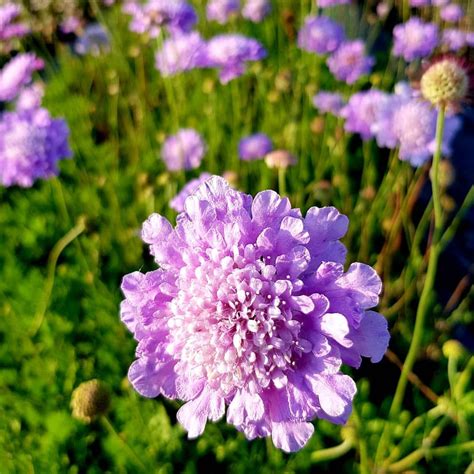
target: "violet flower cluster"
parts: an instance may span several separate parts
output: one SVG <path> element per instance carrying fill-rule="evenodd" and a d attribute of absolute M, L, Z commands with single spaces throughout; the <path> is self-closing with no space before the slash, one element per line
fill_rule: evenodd
<path fill-rule="evenodd" d="M 86 26 L 82 34 L 75 42 L 74 49 L 77 54 L 83 55 L 90 54 L 94 56 L 98 56 L 102 53 L 107 53 L 110 49 L 110 39 L 107 30 L 99 23 L 92 23 Z"/>
<path fill-rule="evenodd" d="M 206 151 L 206 145 L 200 134 L 195 129 L 181 129 L 176 134 L 169 137 L 164 142 L 161 155 L 169 171 L 191 170 L 199 167 Z"/>
<path fill-rule="evenodd" d="M 12 112 L 5 112 L 0 115 L 0 182 L 5 186 L 17 185 L 23 187 L 30 187 L 39 178 L 49 178 L 58 174 L 58 160 L 72 156 L 68 143 L 68 128 L 64 120 L 51 118 L 47 110 L 40 107 Z"/>
<path fill-rule="evenodd" d="M 44 62 L 32 53 L 22 53 L 11 59 L 0 71 L 0 101 L 11 101 L 18 95 L 23 87 L 31 83 L 33 71 L 34 72 L 41 69 L 44 67 Z"/>
<path fill-rule="evenodd" d="M 312 97 L 312 102 L 315 108 L 324 113 L 330 113 L 334 115 L 338 115 L 344 105 L 344 100 L 339 93 L 334 93 L 325 91 L 321 91 Z"/>
<path fill-rule="evenodd" d="M 302 49 L 319 54 L 326 54 L 335 51 L 345 39 L 345 32 L 341 25 L 328 17 L 324 16 L 310 16 L 306 18 L 303 26 L 299 32 L 298 37 L 298 46 Z"/>
<path fill-rule="evenodd" d="M 20 38 L 29 33 L 30 29 L 25 23 L 17 22 L 18 18 L 21 13 L 21 7 L 13 3 L 9 2 L 0 6 L 0 41 L 4 42 L 16 38 Z"/>
<path fill-rule="evenodd" d="M 208 0 L 206 7 L 206 15 L 208 20 L 217 22 L 220 24 L 224 24 L 228 22 L 230 18 L 234 17 L 239 14 L 240 6 L 240 0 Z"/>
<path fill-rule="evenodd" d="M 123 277 L 122 288 L 125 298 L 121 305 L 121 319 L 137 340 L 136 360 L 129 369 L 129 381 L 141 395 L 152 398 L 161 395 L 187 402 L 178 410 L 177 418 L 192 439 L 204 432 L 207 420 L 216 421 L 224 416 L 227 407 L 227 420 L 249 439 L 271 436 L 275 446 L 289 452 L 298 450 L 306 444 L 315 429 L 310 421 L 317 417 L 336 423 L 345 423 L 349 417 L 356 388 L 354 381 L 340 371 L 342 363 L 359 368 L 362 357 L 370 357 L 373 363 L 381 360 L 388 344 L 389 336 L 386 318 L 370 309 L 377 305 L 382 284 L 375 271 L 367 265 L 355 262 L 344 272 L 346 249 L 338 240 L 347 232 L 348 219 L 333 207 L 310 208 L 304 218 L 298 209 L 292 209 L 289 200 L 272 191 L 264 191 L 252 197 L 230 188 L 223 178 L 214 176 L 201 185 L 184 203 L 185 211 L 178 216 L 175 229 L 163 216 L 153 213 L 143 225 L 142 236 L 160 268 L 144 274 L 138 271 Z"/>
<path fill-rule="evenodd" d="M 439 37 L 437 24 L 427 23 L 416 17 L 412 17 L 405 23 L 397 25 L 393 31 L 394 41 L 393 54 L 398 57 L 402 57 L 407 61 L 411 61 L 429 56 L 438 45 Z"/>
<path fill-rule="evenodd" d="M 247 0 L 242 10 L 242 16 L 247 19 L 255 23 L 258 23 L 264 20 L 264 19 L 271 11 L 271 5 L 270 0 Z"/>
<path fill-rule="evenodd" d="M 242 138 L 239 143 L 238 150 L 240 159 L 246 161 L 250 161 L 263 158 L 267 154 L 272 151 L 273 147 L 272 141 L 266 134 L 262 133 L 258 133 Z"/>

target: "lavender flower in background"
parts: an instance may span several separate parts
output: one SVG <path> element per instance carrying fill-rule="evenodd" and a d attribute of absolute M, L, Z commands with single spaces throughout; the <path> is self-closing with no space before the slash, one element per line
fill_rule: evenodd
<path fill-rule="evenodd" d="M 271 151 L 266 155 L 264 159 L 267 166 L 272 169 L 285 169 L 296 164 L 297 162 L 297 158 L 287 150 L 278 149 L 278 150 Z"/>
<path fill-rule="evenodd" d="M 391 10 L 392 6 L 390 3 L 386 2 L 381 2 L 377 4 L 376 10 L 377 16 L 381 19 L 386 19 Z"/>
<path fill-rule="evenodd" d="M 394 41 L 394 46 L 393 51 L 394 55 L 403 57 L 406 61 L 410 61 L 428 56 L 431 54 L 438 44 L 438 27 L 432 23 L 427 23 L 416 17 L 412 17 L 405 23 L 396 26 L 393 31 Z"/>
<path fill-rule="evenodd" d="M 388 102 L 389 98 L 388 94 L 377 89 L 371 89 L 369 90 L 353 94 L 347 103 L 340 112 L 340 116 L 345 118 L 345 122 L 344 127 L 346 131 L 359 134 L 363 140 L 368 140 L 374 136 L 371 128 L 384 104 Z"/>
<path fill-rule="evenodd" d="M 271 11 L 271 5 L 270 0 L 247 0 L 242 10 L 242 16 L 247 19 L 255 23 L 261 22 Z"/>
<path fill-rule="evenodd" d="M 336 78 L 349 84 L 353 84 L 362 76 L 369 73 L 376 61 L 371 56 L 367 56 L 365 52 L 365 43 L 361 40 L 345 41 L 326 61 L 329 69 Z"/>
<path fill-rule="evenodd" d="M 71 153 L 68 143 L 68 128 L 63 119 L 52 119 L 47 110 L 40 108 L 11 112 L 4 112 L 0 117 L 0 181 L 5 187 L 16 185 L 23 187 L 30 187 L 38 179 L 46 179 L 59 174 L 57 164 L 59 160 L 70 157 Z"/>
<path fill-rule="evenodd" d="M 220 68 L 219 78 L 222 84 L 225 84 L 244 73 L 246 68 L 244 64 L 248 61 L 256 61 L 264 58 L 267 54 L 266 50 L 257 40 L 249 38 L 239 34 L 222 34 L 210 39 L 207 46 L 207 59 L 210 67 L 216 67 Z"/>
<path fill-rule="evenodd" d="M 344 105 L 344 100 L 339 93 L 334 93 L 323 91 L 321 91 L 312 97 L 312 102 L 315 108 L 324 113 L 330 113 L 337 116 Z"/>
<path fill-rule="evenodd" d="M 231 17 L 238 15 L 240 8 L 240 0 L 209 0 L 206 7 L 206 15 L 208 20 L 217 22 L 220 24 L 224 24 L 228 22 Z"/>
<path fill-rule="evenodd" d="M 32 53 L 23 53 L 17 55 L 4 66 L 0 72 L 0 101 L 11 101 L 17 96 L 23 87 L 31 82 L 33 72 L 42 69 L 44 66 L 44 62 Z"/>
<path fill-rule="evenodd" d="M 193 7 L 186 0 L 149 0 L 143 5 L 133 1 L 129 1 L 124 6 L 122 11 L 133 16 L 130 25 L 130 30 L 137 33 L 144 34 L 148 34 L 150 38 L 157 38 L 164 27 L 171 33 L 190 32 L 197 21 L 197 16 Z"/>
<path fill-rule="evenodd" d="M 336 6 L 341 5 L 350 4 L 352 0 L 318 0 L 316 5 L 320 8 L 324 8 Z"/>
<path fill-rule="evenodd" d="M 431 1 L 432 0 L 409 0 L 409 3 L 411 7 L 425 7 L 430 5 Z"/>
<path fill-rule="evenodd" d="M 71 16 L 69 17 L 68 17 L 62 21 L 59 27 L 62 33 L 67 34 L 72 34 L 70 33 L 78 34 L 82 26 L 82 24 L 81 19 L 77 16 Z"/>
<path fill-rule="evenodd" d="M 431 0 L 432 5 L 435 6 L 443 6 L 448 4 L 452 0 Z"/>
<path fill-rule="evenodd" d="M 417 99 L 413 99 L 399 106 L 393 115 L 392 126 L 400 148 L 399 155 L 400 159 L 409 161 L 414 166 L 420 166 L 430 159 L 435 149 L 435 139 L 437 111 L 428 102 Z M 451 151 L 451 142 L 453 138 L 460 126 L 460 121 L 458 117 L 454 116 L 446 116 L 445 123 L 442 146 L 442 153 L 449 155 Z"/>
<path fill-rule="evenodd" d="M 344 29 L 335 21 L 325 16 L 311 16 L 306 18 L 303 26 L 299 32 L 298 37 L 298 45 L 301 49 L 318 54 L 323 54 L 330 53 L 336 50 L 345 39 Z"/>
<path fill-rule="evenodd" d="M 176 134 L 169 137 L 165 140 L 162 149 L 162 157 L 169 171 L 189 170 L 199 167 L 206 151 L 206 145 L 200 134 L 193 129 L 181 129 Z"/>
<path fill-rule="evenodd" d="M 171 76 L 183 71 L 191 70 L 195 68 L 207 66 L 206 53 L 206 43 L 197 32 L 179 34 L 165 40 L 161 48 L 156 55 L 156 68 L 165 76 Z"/>
<path fill-rule="evenodd" d="M 441 45 L 445 50 L 456 52 L 463 48 L 467 45 L 467 40 L 466 33 L 458 29 L 453 28 L 449 28 L 442 31 Z"/>
<path fill-rule="evenodd" d="M 253 198 L 230 188 L 224 179 L 215 176 L 207 180 L 184 202 L 185 211 L 178 216 L 176 229 L 161 215 L 152 214 L 143 225 L 142 236 L 160 268 L 145 274 L 137 271 L 124 277 L 121 287 L 126 299 L 121 303 L 121 319 L 138 341 L 137 360 L 129 367 L 129 381 L 141 395 L 153 398 L 159 395 L 186 401 L 176 416 L 192 439 L 203 433 L 207 420 L 216 421 L 224 416 L 227 404 L 227 420 L 249 439 L 271 436 L 275 446 L 287 452 L 300 450 L 315 430 L 310 421 L 317 417 L 341 424 L 346 422 L 350 414 L 356 387 L 352 379 L 340 371 L 342 362 L 359 368 L 362 356 L 371 358 L 372 362 L 380 361 L 388 345 L 389 335 L 385 318 L 369 309 L 378 304 L 381 282 L 375 271 L 367 265 L 355 263 L 344 273 L 346 249 L 338 240 L 346 233 L 349 220 L 334 208 L 310 208 L 304 218 L 298 209 L 292 209 L 289 200 L 272 191 L 263 191 Z"/>
<path fill-rule="evenodd" d="M 25 23 L 17 23 L 15 22 L 21 14 L 21 7 L 12 3 L 6 3 L 0 7 L 0 41 L 5 41 L 16 38 L 21 38 L 30 32 L 30 28 Z"/>
<path fill-rule="evenodd" d="M 239 156 L 241 160 L 248 161 L 264 158 L 263 157 L 273 149 L 273 145 L 271 140 L 266 134 L 260 133 L 248 136 L 241 139 L 238 146 Z"/>
<path fill-rule="evenodd" d="M 465 37 L 467 46 L 474 47 L 474 32 L 466 32 Z"/>
<path fill-rule="evenodd" d="M 100 23 L 93 23 L 86 26 L 82 35 L 78 38 L 74 44 L 74 49 L 77 54 L 83 55 L 90 54 L 94 56 L 98 56 L 102 53 L 107 53 L 110 49 L 110 42 L 109 35 L 105 28 Z"/>
<path fill-rule="evenodd" d="M 188 182 L 175 197 L 171 200 L 169 206 L 177 212 L 184 212 L 185 208 L 185 202 L 188 196 L 194 193 L 199 187 L 203 183 L 210 178 L 211 178 L 211 174 L 204 172 L 199 177 Z"/>
<path fill-rule="evenodd" d="M 38 82 L 23 89 L 18 96 L 16 100 L 15 109 L 16 111 L 29 110 L 35 109 L 40 107 L 41 103 L 44 93 L 44 87 L 42 83 Z"/>
<path fill-rule="evenodd" d="M 455 23 L 461 20 L 464 16 L 464 12 L 461 6 L 457 4 L 449 4 L 443 7 L 442 7 L 440 11 L 440 15 L 441 19 L 447 22 L 451 23 Z"/>

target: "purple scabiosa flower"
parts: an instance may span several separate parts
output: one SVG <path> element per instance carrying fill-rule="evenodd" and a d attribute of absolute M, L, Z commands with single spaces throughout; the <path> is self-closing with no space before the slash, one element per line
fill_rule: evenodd
<path fill-rule="evenodd" d="M 224 24 L 228 22 L 231 17 L 235 16 L 239 13 L 240 5 L 240 0 L 209 0 L 206 7 L 206 15 L 208 20 L 217 22 L 220 24 Z"/>
<path fill-rule="evenodd" d="M 465 36 L 466 40 L 466 44 L 471 47 L 474 47 L 474 32 L 466 32 Z"/>
<path fill-rule="evenodd" d="M 432 7 L 433 6 L 438 6 L 438 7 L 446 5 L 449 3 L 450 3 L 451 0 L 431 0 Z"/>
<path fill-rule="evenodd" d="M 330 113 L 337 116 L 344 105 L 344 100 L 339 93 L 334 93 L 322 91 L 313 96 L 312 101 L 315 108 L 324 113 Z"/>
<path fill-rule="evenodd" d="M 11 112 L 4 112 L 0 117 L 0 182 L 6 187 L 16 185 L 23 187 L 30 187 L 38 178 L 46 179 L 58 174 L 57 162 L 62 159 L 70 157 L 71 153 L 68 143 L 68 128 L 64 120 L 51 118 L 47 110 L 40 108 Z"/>
<path fill-rule="evenodd" d="M 336 78 L 349 84 L 353 84 L 362 76 L 369 73 L 375 62 L 373 58 L 365 54 L 365 43 L 361 40 L 345 41 L 326 61 L 329 69 Z"/>
<path fill-rule="evenodd" d="M 356 93 L 351 96 L 347 104 L 340 110 L 340 116 L 345 118 L 345 122 L 344 127 L 346 131 L 359 134 L 363 140 L 368 140 L 373 137 L 373 133 L 371 129 L 372 125 L 376 121 L 379 111 L 388 100 L 389 95 L 375 88 L 370 90 Z"/>
<path fill-rule="evenodd" d="M 409 0 L 409 3 L 411 7 L 422 7 L 429 6 L 431 2 L 431 0 Z"/>
<path fill-rule="evenodd" d="M 206 44 L 198 32 L 192 32 L 175 35 L 165 40 L 161 48 L 156 55 L 156 68 L 165 76 L 171 76 L 183 71 L 187 71 L 199 67 L 203 67 L 207 64 L 206 57 Z"/>
<path fill-rule="evenodd" d="M 340 5 L 351 4 L 350 0 L 318 0 L 316 5 L 320 8 L 324 8 L 336 6 Z"/>
<path fill-rule="evenodd" d="M 242 16 L 247 19 L 255 23 L 261 22 L 271 11 L 271 5 L 270 0 L 247 0 L 242 10 Z"/>
<path fill-rule="evenodd" d="M 188 182 L 174 198 L 170 202 L 170 207 L 176 211 L 180 213 L 184 211 L 185 207 L 184 208 L 186 199 L 198 189 L 200 185 L 213 176 L 207 172 L 203 172 L 199 177 Z"/>
<path fill-rule="evenodd" d="M 178 216 L 175 229 L 163 216 L 153 213 L 143 225 L 142 238 L 149 245 L 159 269 L 145 274 L 136 271 L 124 277 L 121 287 L 126 299 L 121 303 L 121 319 L 137 340 L 136 360 L 131 366 L 128 375 L 132 385 L 142 396 L 177 398 L 186 402 L 177 413 L 178 420 L 188 432 L 189 438 L 195 438 L 204 431 L 207 420 L 216 421 L 224 416 L 227 404 L 227 420 L 249 439 L 271 436 L 276 447 L 288 452 L 300 450 L 315 431 L 310 421 L 317 417 L 344 424 L 349 417 L 356 388 L 354 381 L 340 371 L 342 362 L 359 368 L 362 356 L 371 358 L 372 362 L 380 361 L 388 345 L 389 335 L 385 317 L 369 309 L 378 304 L 381 282 L 375 271 L 367 265 L 354 263 L 344 272 L 346 249 L 338 240 L 347 232 L 348 219 L 332 207 L 310 208 L 304 218 L 298 209 L 292 209 L 289 200 L 272 191 L 264 191 L 252 197 L 230 188 L 223 178 L 214 176 L 201 185 L 185 202 L 185 211 Z"/>
<path fill-rule="evenodd" d="M 457 4 L 449 4 L 442 7 L 440 11 L 440 15 L 441 19 L 445 21 L 450 23 L 454 23 L 458 22 L 463 18 L 464 14 L 463 8 Z"/>
<path fill-rule="evenodd" d="M 72 33 L 77 34 L 80 30 L 82 26 L 82 22 L 80 18 L 77 16 L 69 16 L 62 21 L 59 27 L 62 33 L 66 34 L 70 34 Z"/>
<path fill-rule="evenodd" d="M 77 54 L 83 55 L 90 54 L 94 56 L 98 56 L 102 53 L 107 53 L 110 49 L 110 41 L 108 32 L 100 23 L 93 23 L 86 26 L 82 35 L 78 38 L 74 44 L 74 49 Z"/>
<path fill-rule="evenodd" d="M 133 2 L 129 2 L 124 5 L 123 10 L 126 13 L 132 15 L 132 20 L 130 24 L 130 30 L 137 33 L 144 34 L 148 34 L 150 38 L 158 37 L 163 27 L 172 33 L 187 32 L 191 31 L 197 21 L 197 16 L 193 7 L 185 0 L 149 0 L 143 5 Z"/>
<path fill-rule="evenodd" d="M 442 31 L 441 45 L 444 49 L 448 51 L 452 51 L 456 52 L 463 48 L 467 45 L 467 40 L 465 32 L 458 29 L 453 28 L 449 28 Z"/>
<path fill-rule="evenodd" d="M 262 158 L 267 154 L 273 149 L 273 145 L 271 140 L 266 134 L 260 133 L 248 136 L 241 139 L 238 146 L 238 150 L 240 159 L 246 161 L 250 161 Z"/>
<path fill-rule="evenodd" d="M 407 61 L 411 61 L 415 59 L 422 58 L 430 55 L 436 47 L 438 43 L 438 27 L 432 23 L 427 23 L 416 17 L 412 17 L 405 23 L 397 25 L 393 30 L 394 42 L 393 55 L 402 57 Z"/>
<path fill-rule="evenodd" d="M 0 101 L 11 101 L 17 96 L 23 87 L 31 82 L 33 72 L 43 68 L 45 63 L 33 53 L 25 53 L 23 54 L 19 54 L 12 59 L 4 66 L 0 72 Z"/>
<path fill-rule="evenodd" d="M 392 6 L 390 3 L 386 2 L 381 2 L 377 4 L 376 10 L 377 16 L 381 19 L 386 19 L 391 10 Z"/>
<path fill-rule="evenodd" d="M 19 38 L 24 36 L 29 33 L 30 29 L 26 24 L 22 23 L 15 23 L 16 19 L 18 18 L 21 13 L 21 7 L 12 3 L 6 3 L 0 7 L 0 41 L 6 41 L 15 38 Z"/>
<path fill-rule="evenodd" d="M 330 53 L 336 50 L 345 39 L 345 35 L 343 27 L 333 20 L 325 16 L 310 16 L 306 18 L 303 26 L 299 32 L 298 37 L 298 45 L 301 49 L 318 54 L 323 54 Z"/>
<path fill-rule="evenodd" d="M 393 115 L 392 126 L 400 148 L 399 155 L 400 159 L 409 161 L 414 166 L 420 166 L 426 162 L 432 155 L 435 149 L 435 140 L 437 111 L 428 102 L 417 99 L 413 99 L 398 107 Z M 451 142 L 453 138 L 460 126 L 460 121 L 458 117 L 454 116 L 446 116 L 442 147 L 442 152 L 448 155 L 451 151 Z"/>
<path fill-rule="evenodd" d="M 42 83 L 37 82 L 23 89 L 18 96 L 16 100 L 15 109 L 16 111 L 29 110 L 39 108 L 44 94 L 44 87 Z"/>
<path fill-rule="evenodd" d="M 237 77 L 241 76 L 245 71 L 245 63 L 248 61 L 256 61 L 265 58 L 267 54 L 265 49 L 257 40 L 238 34 L 222 34 L 210 39 L 207 45 L 207 60 L 210 67 L 216 67 L 220 68 L 220 72 L 219 76 L 222 84 L 225 84 Z"/>
<path fill-rule="evenodd" d="M 169 137 L 165 140 L 162 149 L 162 157 L 169 171 L 189 170 L 199 167 L 206 151 L 206 145 L 200 134 L 193 129 L 181 129 L 176 134 Z"/>

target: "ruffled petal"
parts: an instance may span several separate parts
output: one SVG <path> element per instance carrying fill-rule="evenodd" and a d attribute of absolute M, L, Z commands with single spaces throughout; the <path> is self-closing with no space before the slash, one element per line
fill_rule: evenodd
<path fill-rule="evenodd" d="M 294 452 L 300 450 L 307 442 L 311 437 L 314 432 L 314 427 L 311 423 L 299 422 L 277 422 L 272 424 L 272 441 L 276 447 L 286 452 Z"/>

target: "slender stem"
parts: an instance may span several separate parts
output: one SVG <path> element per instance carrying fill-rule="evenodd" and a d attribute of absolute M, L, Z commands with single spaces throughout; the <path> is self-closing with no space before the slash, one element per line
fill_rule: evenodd
<path fill-rule="evenodd" d="M 439 166 L 441 155 L 442 138 L 443 134 L 445 113 L 444 107 L 441 107 L 438 114 L 436 132 L 436 148 L 433 160 L 432 190 L 434 211 L 434 230 L 431 245 L 427 273 L 416 314 L 414 331 L 410 346 L 403 367 L 389 413 L 389 422 L 386 423 L 381 437 L 379 443 L 376 455 L 376 465 L 380 462 L 386 451 L 386 447 L 389 445 L 391 438 L 392 421 L 396 419 L 400 412 L 409 376 L 411 372 L 418 354 L 422 339 L 424 330 L 424 323 L 427 315 L 430 309 L 432 291 L 434 287 L 439 257 L 439 242 L 442 234 L 443 226 L 443 220 L 439 182 Z"/>
<path fill-rule="evenodd" d="M 348 452 L 353 448 L 354 444 L 352 440 L 349 439 L 344 441 L 340 444 L 334 447 L 315 451 L 311 454 L 310 459 L 313 464 L 328 461 L 339 458 Z"/>
<path fill-rule="evenodd" d="M 286 168 L 282 167 L 278 168 L 278 178 L 279 194 L 282 196 L 286 196 Z"/>

